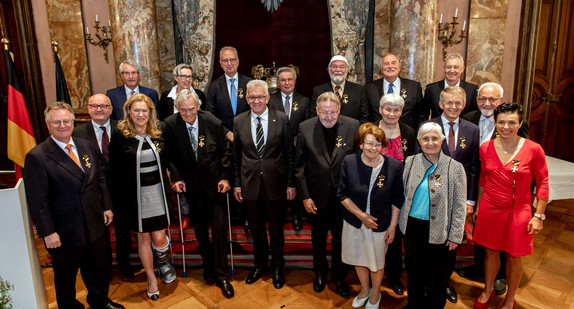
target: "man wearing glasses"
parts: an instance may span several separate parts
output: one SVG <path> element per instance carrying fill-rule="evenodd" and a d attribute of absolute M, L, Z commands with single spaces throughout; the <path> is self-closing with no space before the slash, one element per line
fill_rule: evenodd
<path fill-rule="evenodd" d="M 204 94 L 201 90 L 193 88 L 193 68 L 188 64 L 183 63 L 176 66 L 173 71 L 173 74 L 176 85 L 172 89 L 162 93 L 161 98 L 157 107 L 159 121 L 163 121 L 171 115 L 178 112 L 174 105 L 174 101 L 177 96 L 182 90 L 187 89 L 197 94 L 202 105 L 206 103 L 206 98 Z"/>
<path fill-rule="evenodd" d="M 125 102 L 131 95 L 141 93 L 149 96 L 157 109 L 158 101 L 159 103 L 157 92 L 153 89 L 147 88 L 143 86 L 139 85 L 140 77 L 138 63 L 133 60 L 126 60 L 120 64 L 119 69 L 122 80 L 124 84 L 118 87 L 107 90 L 106 95 L 110 98 L 113 108 L 111 119 L 118 120 L 124 119 L 123 108 Z"/>

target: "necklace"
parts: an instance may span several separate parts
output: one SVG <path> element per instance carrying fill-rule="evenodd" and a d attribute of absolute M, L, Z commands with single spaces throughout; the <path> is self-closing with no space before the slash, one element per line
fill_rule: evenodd
<path fill-rule="evenodd" d="M 502 147 L 502 151 L 503 150 L 505 154 L 512 153 L 515 151 L 518 144 L 520 140 L 520 138 L 519 138 L 515 140 L 510 147 L 506 147 L 508 146 L 503 142 L 501 138 L 500 141 Z"/>

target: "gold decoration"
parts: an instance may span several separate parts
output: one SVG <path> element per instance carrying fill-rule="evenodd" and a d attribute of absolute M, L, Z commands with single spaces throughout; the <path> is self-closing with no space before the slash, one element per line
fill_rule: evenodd
<path fill-rule="evenodd" d="M 401 96 L 405 101 L 407 97 L 406 89 L 401 89 Z"/>
<path fill-rule="evenodd" d="M 406 152 L 408 148 L 407 145 L 407 141 L 406 139 L 402 139 L 402 144 L 403 152 Z"/>
<path fill-rule="evenodd" d="M 516 173 L 518 171 L 519 167 L 519 160 L 515 159 L 512 160 L 513 167 L 511 168 L 512 172 Z"/>
<path fill-rule="evenodd" d="M 85 40 L 90 44 L 102 48 L 104 51 L 104 56 L 106 63 L 109 63 L 108 47 L 112 41 L 111 36 L 111 23 L 107 26 L 100 26 L 100 23 L 97 19 L 94 26 L 95 30 L 95 37 L 98 39 L 94 41 L 89 32 L 89 28 L 86 26 Z"/>
<path fill-rule="evenodd" d="M 376 184 L 378 188 L 382 188 L 384 186 L 385 176 L 383 175 L 379 175 L 378 178 L 377 184 Z"/>
<path fill-rule="evenodd" d="M 339 148 L 343 146 L 342 140 L 342 136 L 337 136 L 336 138 L 336 142 L 335 146 Z"/>
<path fill-rule="evenodd" d="M 244 96 L 244 90 L 241 88 L 239 88 L 238 91 L 238 96 L 241 100 Z"/>
<path fill-rule="evenodd" d="M 157 141 L 153 141 L 153 143 L 155 147 L 158 154 L 160 153 L 162 149 L 160 147 L 158 142 Z"/>
<path fill-rule="evenodd" d="M 461 136 L 460 139 L 460 148 L 465 149 L 466 147 L 466 143 L 465 145 L 466 138 L 463 136 Z"/>
<path fill-rule="evenodd" d="M 85 167 L 87 168 L 91 168 L 92 164 L 91 165 L 90 159 L 88 155 L 83 155 L 82 159 L 84 162 Z"/>
<path fill-rule="evenodd" d="M 297 111 L 298 109 L 298 102 L 294 101 L 296 102 L 293 102 L 293 106 L 292 109 L 293 111 Z"/>
<path fill-rule="evenodd" d="M 205 136 L 201 135 L 200 137 L 199 135 L 199 141 L 198 143 L 199 147 L 204 147 L 205 145 Z"/>
<path fill-rule="evenodd" d="M 436 183 L 435 181 L 435 185 L 438 189 L 438 187 L 442 187 L 440 186 L 442 185 L 440 181 L 441 179 L 441 175 L 437 174 L 434 176 Z"/>
<path fill-rule="evenodd" d="M 344 94 L 343 97 L 342 101 L 345 105 L 346 104 L 349 102 L 348 95 L 349 94 Z"/>

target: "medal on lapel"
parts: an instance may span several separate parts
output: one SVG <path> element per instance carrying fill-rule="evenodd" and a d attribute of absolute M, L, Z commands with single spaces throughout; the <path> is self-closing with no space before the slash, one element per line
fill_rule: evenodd
<path fill-rule="evenodd" d="M 519 167 L 519 160 L 513 159 L 512 161 L 513 167 L 511 169 L 513 173 L 516 173 L 518 171 Z"/>
<path fill-rule="evenodd" d="M 87 168 L 91 168 L 92 164 L 91 165 L 90 159 L 88 155 L 84 155 L 83 154 L 82 159 L 84 162 L 85 167 Z"/>
<path fill-rule="evenodd" d="M 244 90 L 241 88 L 239 88 L 238 91 L 238 96 L 239 98 L 243 98 L 244 96 Z"/>
<path fill-rule="evenodd" d="M 402 139 L 402 147 L 404 152 L 406 152 L 408 148 L 407 145 L 407 141 L 406 139 Z"/>
<path fill-rule="evenodd" d="M 205 145 L 205 136 L 201 135 L 200 137 L 199 135 L 199 139 L 198 146 L 200 147 L 204 147 Z"/>
<path fill-rule="evenodd" d="M 298 102 L 294 101 L 296 102 L 293 102 L 293 106 L 292 109 L 293 111 L 297 111 L 298 109 Z"/>
<path fill-rule="evenodd" d="M 385 176 L 383 175 L 379 175 L 378 177 L 377 184 L 376 184 L 378 188 L 382 188 L 384 186 Z"/>
<path fill-rule="evenodd" d="M 466 147 L 466 143 L 465 145 L 466 138 L 463 136 L 461 136 L 460 139 L 460 148 L 465 149 Z"/>
<path fill-rule="evenodd" d="M 338 148 L 342 147 L 343 145 L 342 140 L 342 136 L 337 136 L 336 138 L 336 142 L 335 146 Z"/>
<path fill-rule="evenodd" d="M 440 181 L 441 181 L 441 175 L 437 174 L 434 176 L 435 180 L 435 185 L 437 188 L 442 186 L 440 185 L 442 185 Z"/>
<path fill-rule="evenodd" d="M 160 147 L 158 142 L 157 141 L 153 141 L 153 143 L 155 147 L 158 154 L 160 153 L 162 149 Z"/>
<path fill-rule="evenodd" d="M 345 94 L 344 93 L 342 101 L 345 105 L 346 104 L 349 102 L 348 97 L 348 96 L 349 95 Z"/>
<path fill-rule="evenodd" d="M 406 90 L 406 89 L 401 89 L 401 96 L 405 101 L 407 97 Z"/>

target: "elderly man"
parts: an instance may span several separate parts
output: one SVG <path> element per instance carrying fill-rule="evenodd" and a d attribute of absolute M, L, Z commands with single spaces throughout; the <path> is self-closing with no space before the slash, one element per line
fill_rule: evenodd
<path fill-rule="evenodd" d="M 393 54 L 387 54 L 382 59 L 382 68 L 383 78 L 367 83 L 365 87 L 366 89 L 369 105 L 369 122 L 375 122 L 380 119 L 379 108 L 379 103 L 382 96 L 389 93 L 397 93 L 403 98 L 405 102 L 402 114 L 400 120 L 403 122 L 416 129 L 422 121 L 427 120 L 421 117 L 421 111 L 423 98 L 422 93 L 422 88 L 419 82 L 404 78 L 400 78 L 399 74 L 401 70 L 401 66 L 398 57 Z"/>
<path fill-rule="evenodd" d="M 296 152 L 296 178 L 300 196 L 311 222 L 312 230 L 313 258 L 313 268 L 315 272 L 313 287 L 315 292 L 320 292 L 325 288 L 327 275 L 329 267 L 326 255 L 327 234 L 330 229 L 332 235 L 331 246 L 331 279 L 335 284 L 337 293 L 345 299 L 350 295 L 345 280 L 348 268 L 341 260 L 341 237 L 343 224 L 342 213 L 342 206 L 336 195 L 340 176 L 340 168 L 345 156 L 356 151 L 355 140 L 359 125 L 358 121 L 347 116 L 340 115 L 341 105 L 337 96 L 331 92 L 326 92 L 318 96 L 316 110 L 317 116 L 301 123 L 298 133 Z"/>
<path fill-rule="evenodd" d="M 439 105 L 443 112 L 441 116 L 433 118 L 428 121 L 437 123 L 441 126 L 446 137 L 446 141 L 442 143 L 442 152 L 459 162 L 464 166 L 467 180 L 467 214 L 472 214 L 474 206 L 476 202 L 478 191 L 478 181 L 480 168 L 479 155 L 479 130 L 476 125 L 459 117 L 464 108 L 466 103 L 466 93 L 461 87 L 455 86 L 451 86 L 441 92 L 439 101 Z M 456 304 L 458 298 L 455 290 L 450 280 L 449 280 L 446 293 L 447 300 Z M 449 251 L 449 278 L 454 270 L 456 259 L 456 249 Z M 415 148 L 416 153 L 420 153 L 420 145 Z"/>
<path fill-rule="evenodd" d="M 85 308 L 76 298 L 76 277 L 79 268 L 88 293 L 86 299 L 91 308 L 125 308 L 121 305 L 113 302 L 108 298 L 110 268 L 108 263 L 105 236 L 106 228 L 113 220 L 112 206 L 105 177 L 98 158 L 90 142 L 79 138 L 72 138 L 74 115 L 72 107 L 67 103 L 58 102 L 47 105 L 44 113 L 46 125 L 51 134 L 49 138 L 34 148 L 26 155 L 24 177 L 28 206 L 40 238 L 44 238 L 45 245 L 52 258 L 57 303 L 59 308 Z"/>
<path fill-rule="evenodd" d="M 266 220 L 268 225 L 270 244 L 272 275 L 273 284 L 276 289 L 280 289 L 285 283 L 283 269 L 285 262 L 283 255 L 284 245 L 283 225 L 285 216 L 285 200 L 292 200 L 296 195 L 293 167 L 293 142 L 289 128 L 289 121 L 285 113 L 267 108 L 269 98 L 267 82 L 259 80 L 252 80 L 247 85 L 247 100 L 251 110 L 238 115 L 234 120 L 234 172 L 235 176 L 234 189 L 234 197 L 239 203 L 244 203 L 251 227 L 254 246 L 254 260 L 255 268 L 247 276 L 245 282 L 251 284 L 257 281 L 268 268 L 269 247 L 266 230 Z"/>
<path fill-rule="evenodd" d="M 369 121 L 369 113 L 366 90 L 363 86 L 346 80 L 348 63 L 344 56 L 337 55 L 332 57 L 327 68 L 330 77 L 330 81 L 314 88 L 310 108 L 310 117 L 316 116 L 316 102 L 318 97 L 325 92 L 331 92 L 335 93 L 341 103 L 340 114 L 358 120 L 361 124 Z"/>
<path fill-rule="evenodd" d="M 460 79 L 465 68 L 463 56 L 458 53 L 450 53 L 445 57 L 444 69 L 445 79 L 428 85 L 425 90 L 424 101 L 423 105 L 422 116 L 428 118 L 430 112 L 432 118 L 438 117 L 442 112 L 439 106 L 439 97 L 442 90 L 452 86 L 458 86 L 464 89 L 466 93 L 466 105 L 463 114 L 468 112 L 477 110 L 477 92 L 478 86 L 472 83 Z"/>
<path fill-rule="evenodd" d="M 197 93 L 198 97 L 201 102 L 200 104 L 207 102 L 204 94 L 201 90 L 193 88 L 193 68 L 188 64 L 183 63 L 177 65 L 173 70 L 173 75 L 176 85 L 169 90 L 162 93 L 157 109 L 158 117 L 160 121 L 163 121 L 172 114 L 177 113 L 177 109 L 174 105 L 174 101 L 179 93 L 183 90 L 186 89 L 191 91 Z"/>
<path fill-rule="evenodd" d="M 229 180 L 232 174 L 231 165 L 232 152 L 230 144 L 225 137 L 222 122 L 210 113 L 200 110 L 201 102 L 197 93 L 185 89 L 180 92 L 175 100 L 175 105 L 179 112 L 169 117 L 165 120 L 166 127 L 165 136 L 167 146 L 170 150 L 171 178 L 174 183 L 172 189 L 185 195 L 191 207 L 191 218 L 199 244 L 203 263 L 205 281 L 209 283 L 215 282 L 225 297 L 230 298 L 234 296 L 234 290 L 228 279 L 226 270 L 227 260 L 226 207 L 225 194 L 230 188 Z M 212 221 L 212 242 L 209 237 L 209 225 Z"/>
<path fill-rule="evenodd" d="M 123 83 L 121 86 L 107 90 L 106 95 L 110 98 L 113 108 L 111 119 L 117 120 L 121 120 L 124 118 L 123 107 L 126 100 L 133 95 L 140 93 L 147 95 L 153 102 L 157 108 L 158 102 L 158 96 L 156 90 L 139 85 L 140 78 L 139 71 L 139 66 L 137 62 L 133 60 L 126 60 L 119 65 L 119 69 Z"/>
<path fill-rule="evenodd" d="M 295 140 L 299 126 L 299 124 L 307 119 L 309 115 L 309 98 L 295 92 L 295 87 L 297 76 L 295 70 L 290 67 L 283 67 L 278 69 L 276 75 L 280 90 L 270 96 L 269 104 L 269 108 L 284 112 L 289 116 L 289 120 L 291 135 Z M 291 214 L 293 219 L 292 223 L 294 231 L 301 231 L 302 227 L 302 214 L 303 208 L 299 199 L 294 199 L 288 203 L 291 208 Z"/>

